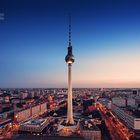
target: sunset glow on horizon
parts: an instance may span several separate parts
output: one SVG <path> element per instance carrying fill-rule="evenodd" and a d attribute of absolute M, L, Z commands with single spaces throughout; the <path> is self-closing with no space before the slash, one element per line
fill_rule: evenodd
<path fill-rule="evenodd" d="M 124 88 L 140 88 L 140 18 L 139 20 L 140 12 L 140 3 L 137 1 L 126 0 L 122 1 L 118 0 L 104 2 L 100 0 L 101 2 L 89 0 L 86 4 L 86 0 L 82 0 L 77 6 L 74 0 L 68 0 L 66 3 L 64 0 L 60 0 L 61 3 L 56 0 L 48 0 L 40 2 L 39 0 L 32 1 L 22 0 L 21 3 L 16 0 L 11 1 L 7 0 L 4 2 L 0 2 L 0 13 L 4 13 L 4 21 L 0 21 L 0 66 L 1 64 L 0 73 L 0 88 L 7 87 L 5 88 L 14 87 L 12 88 L 21 87 L 43 87 L 67 87 L 67 66 L 64 60 L 68 45 L 68 13 L 71 13 L 72 17 L 72 41 L 73 51 L 76 61 L 73 65 L 73 87 L 89 87 Z"/>

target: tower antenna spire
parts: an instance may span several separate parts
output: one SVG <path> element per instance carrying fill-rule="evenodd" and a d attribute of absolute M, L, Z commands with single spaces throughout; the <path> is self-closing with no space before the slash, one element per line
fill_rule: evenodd
<path fill-rule="evenodd" d="M 69 13 L 69 47 L 71 47 L 71 15 Z"/>

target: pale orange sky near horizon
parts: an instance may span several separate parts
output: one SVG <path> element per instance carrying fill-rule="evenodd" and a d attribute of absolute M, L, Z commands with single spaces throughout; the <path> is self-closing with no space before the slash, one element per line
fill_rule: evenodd
<path fill-rule="evenodd" d="M 98 56 L 99 57 L 94 58 L 94 54 L 91 49 L 91 51 L 87 57 L 86 55 L 86 58 L 84 53 L 79 55 L 80 56 L 77 55 L 75 63 L 73 64 L 72 71 L 73 76 L 72 74 L 73 87 L 97 87 L 104 88 L 102 87 L 121 88 L 139 88 L 140 86 L 140 58 L 139 51 L 140 49 L 137 49 L 133 48 L 128 51 L 127 49 L 127 53 L 122 49 L 119 50 L 125 53 L 119 53 L 112 54 L 111 52 L 106 54 L 101 54 L 102 57 Z M 63 69 L 59 67 L 59 64 L 57 64 L 57 72 L 55 72 L 53 76 L 51 74 L 47 74 L 47 70 L 35 75 L 31 73 L 29 77 L 25 75 L 23 81 L 27 81 L 27 86 L 25 87 L 28 87 L 28 85 L 33 85 L 33 87 L 67 87 L 67 66 L 65 62 L 61 62 L 63 67 Z M 51 70 L 54 71 L 54 69 Z"/>

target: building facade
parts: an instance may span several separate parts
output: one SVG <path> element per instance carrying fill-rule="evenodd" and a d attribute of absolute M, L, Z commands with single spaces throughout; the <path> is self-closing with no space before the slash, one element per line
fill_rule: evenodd
<path fill-rule="evenodd" d="M 134 131 L 140 131 L 140 118 L 137 117 L 132 113 L 126 110 L 126 108 L 121 108 L 113 104 L 112 105 L 112 110 L 120 119 L 124 121 L 128 128 L 129 128 Z"/>

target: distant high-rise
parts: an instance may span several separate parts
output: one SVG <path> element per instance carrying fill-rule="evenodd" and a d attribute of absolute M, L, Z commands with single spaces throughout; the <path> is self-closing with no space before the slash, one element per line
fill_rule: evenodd
<path fill-rule="evenodd" d="M 72 97 L 72 65 L 74 62 L 74 57 L 72 53 L 71 37 L 71 17 L 69 17 L 69 40 L 68 53 L 65 58 L 65 60 L 68 65 L 68 97 L 67 101 L 68 105 L 67 112 L 67 121 L 65 121 L 69 124 L 74 124 L 73 114 L 73 110 Z"/>

